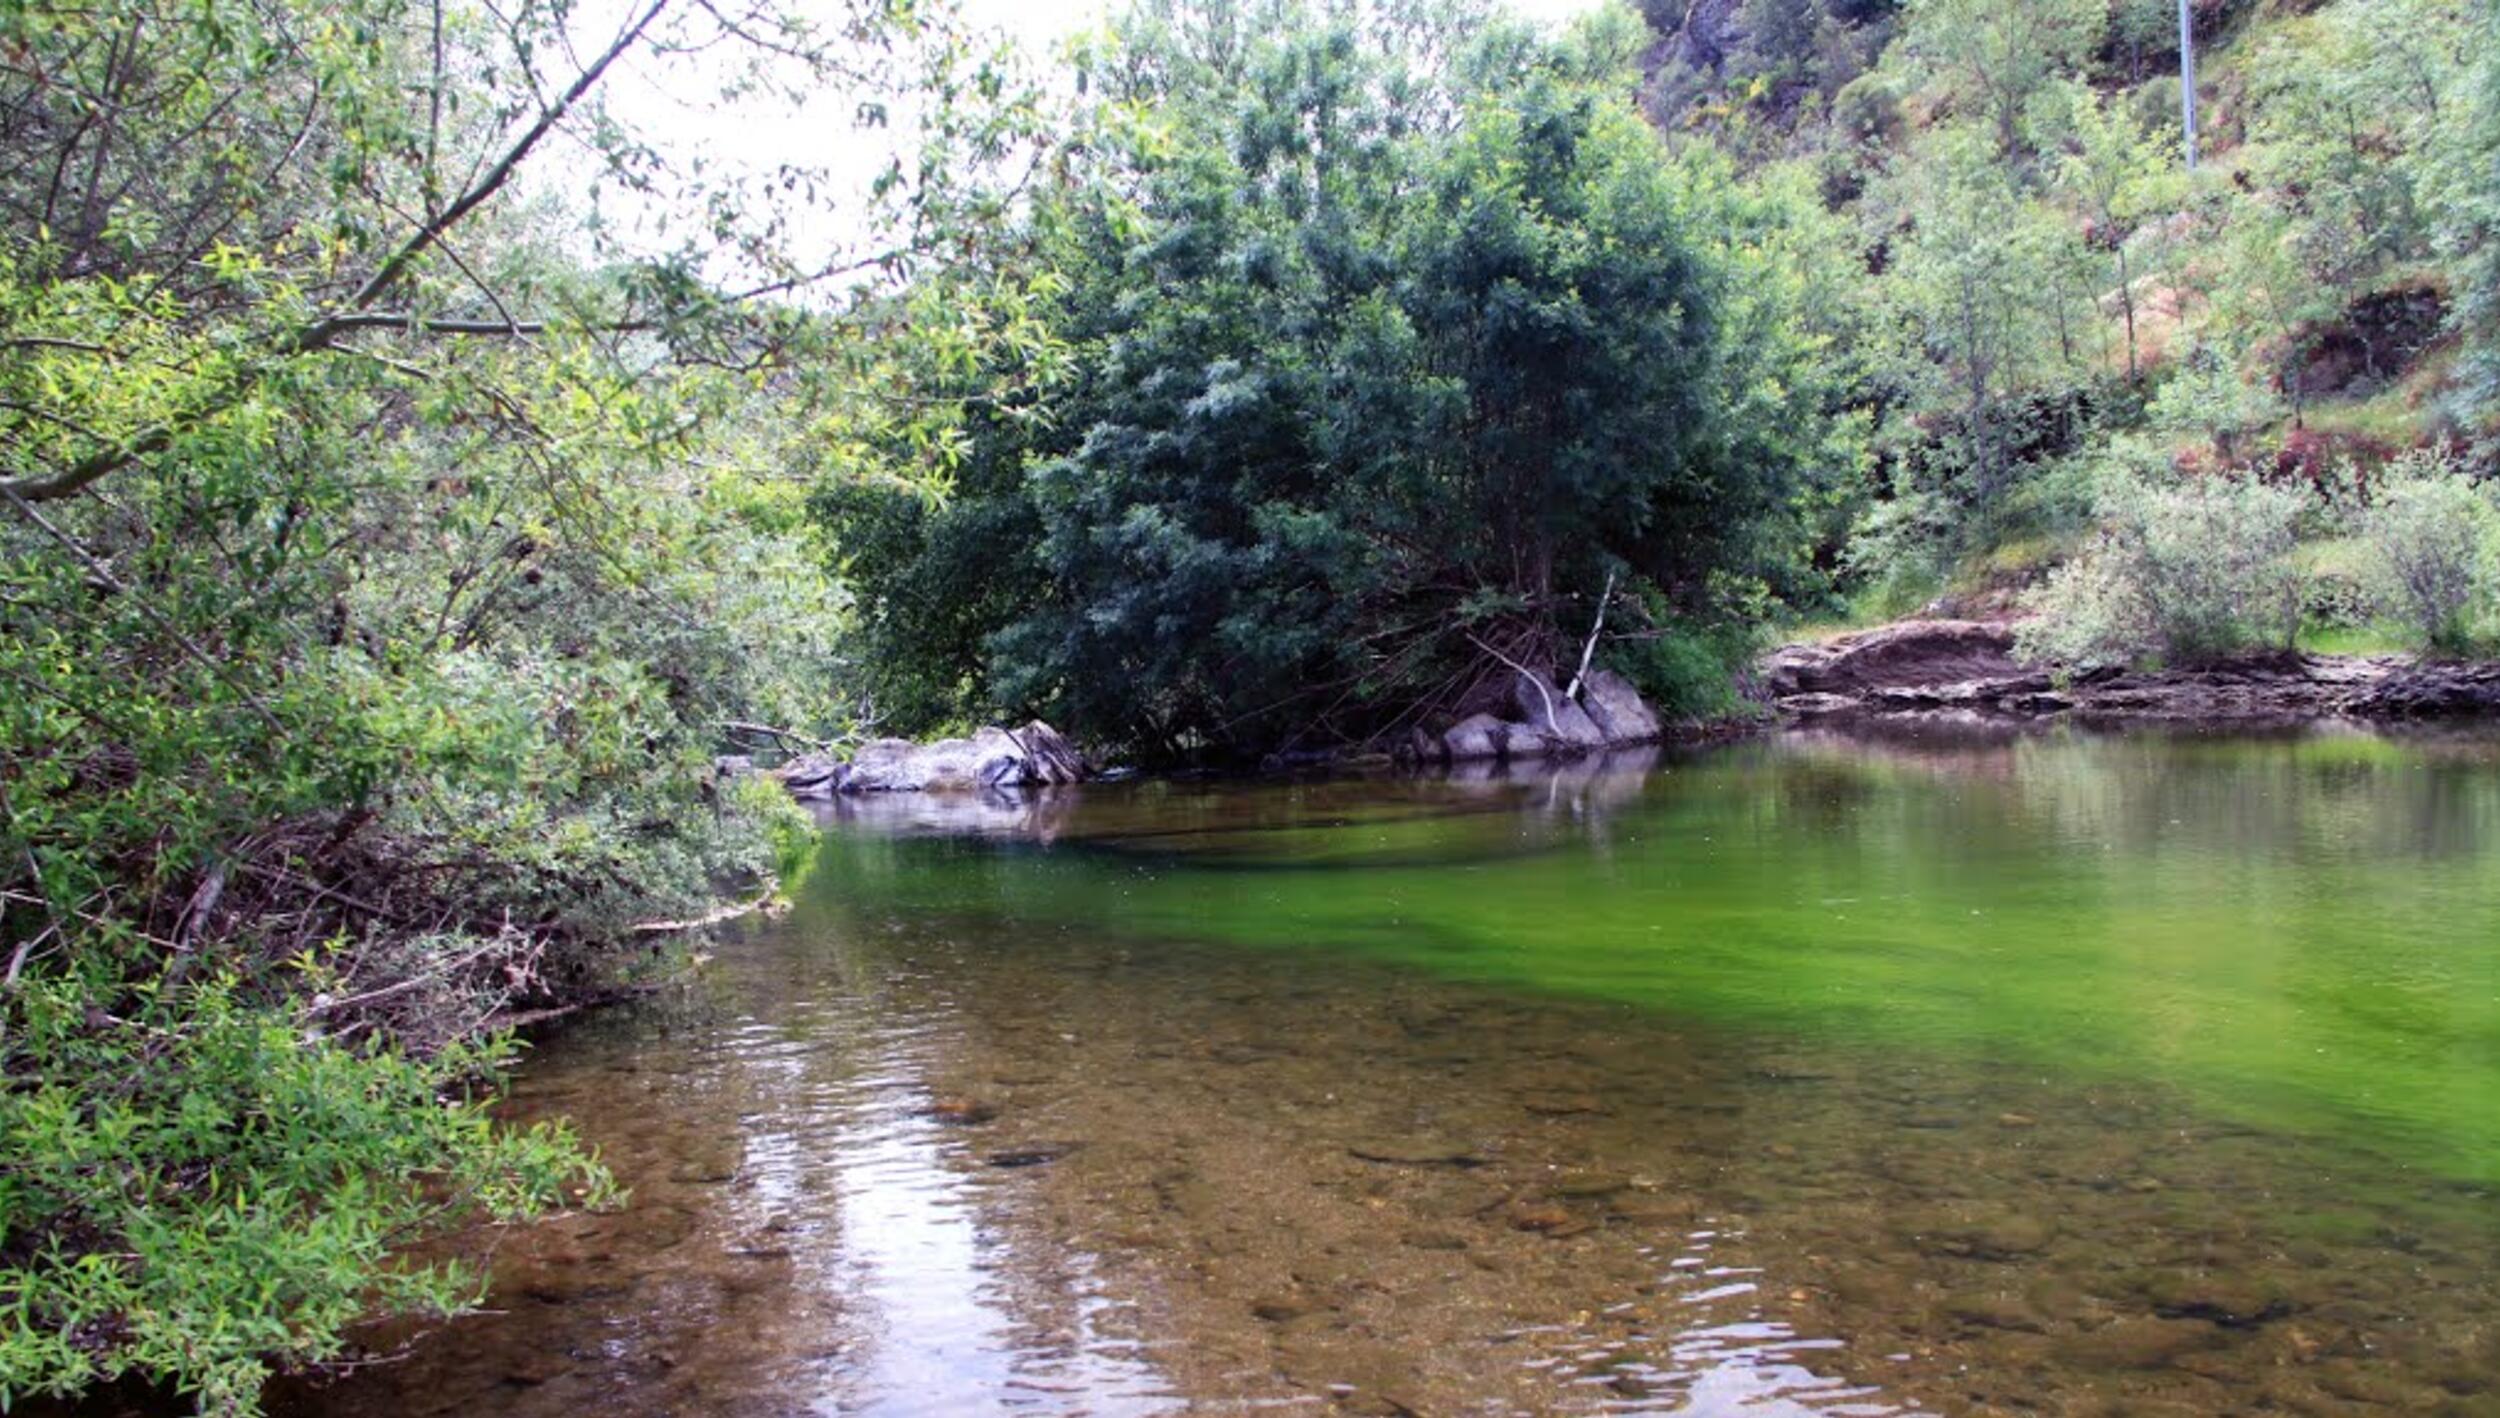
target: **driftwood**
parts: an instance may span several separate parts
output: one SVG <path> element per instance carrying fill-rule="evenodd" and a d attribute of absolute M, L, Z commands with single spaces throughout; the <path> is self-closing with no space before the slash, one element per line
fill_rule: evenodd
<path fill-rule="evenodd" d="M 778 898 L 779 884 L 774 881 L 759 895 L 749 901 L 728 903 L 700 916 L 679 920 L 659 920 L 636 923 L 629 928 L 637 935 L 673 934 L 699 930 L 768 910 Z"/>

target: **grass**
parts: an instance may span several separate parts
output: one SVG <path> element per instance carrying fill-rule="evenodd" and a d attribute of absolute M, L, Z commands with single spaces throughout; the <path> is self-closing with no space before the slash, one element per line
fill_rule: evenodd
<path fill-rule="evenodd" d="M 2297 648 L 2306 653 L 2324 655 L 2381 655 L 2409 653 L 2416 648 L 2410 639 L 2389 626 L 2365 626 L 2305 627 L 2296 639 Z"/>

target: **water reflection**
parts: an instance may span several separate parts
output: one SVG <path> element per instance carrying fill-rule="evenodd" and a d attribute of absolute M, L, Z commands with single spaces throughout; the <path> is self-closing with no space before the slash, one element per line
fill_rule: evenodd
<path fill-rule="evenodd" d="M 496 1307 L 341 1385 L 283 1396 L 296 1414 L 1211 1412 L 1801 1414 L 2494 1412 L 2498 1408 L 2500 1074 L 2493 939 L 2500 771 L 2487 741 L 2305 737 L 2270 740 L 1795 740 L 1643 765 L 1452 782 L 1128 786 L 1017 805 L 970 842 L 903 808 L 892 836 L 843 825 L 790 921 L 728 949 L 691 989 L 556 1038 L 527 1071 L 519 1111 L 573 1116 L 635 1190 L 626 1211 L 499 1235 Z"/>

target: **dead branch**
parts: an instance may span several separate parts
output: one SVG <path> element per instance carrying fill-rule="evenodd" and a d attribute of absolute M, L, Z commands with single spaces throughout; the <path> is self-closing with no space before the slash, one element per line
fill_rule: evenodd
<path fill-rule="evenodd" d="M 1599 601 L 1591 630 L 1584 645 L 1578 668 L 1569 684 L 1564 691 L 1565 699 L 1577 701 L 1582 683 L 1588 675 L 1594 651 L 1602 632 L 1608 607 L 1616 581 L 1615 573 L 1610 571 Z"/>

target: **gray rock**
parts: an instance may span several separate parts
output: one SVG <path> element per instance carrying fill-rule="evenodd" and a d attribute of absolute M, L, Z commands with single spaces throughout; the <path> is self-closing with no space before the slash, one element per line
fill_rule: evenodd
<path fill-rule="evenodd" d="M 1664 729 L 1657 715 L 1628 681 L 1608 670 L 1592 669 L 1582 682 L 1582 707 L 1611 746 L 1651 742 L 1661 737 Z"/>
<path fill-rule="evenodd" d="M 1578 754 L 1604 746 L 1608 737 L 1581 706 L 1565 696 L 1561 687 L 1546 683 L 1542 684 L 1523 673 L 1515 676 L 1512 704 L 1521 721 L 1541 738 L 1549 754 Z M 1513 756 L 1522 756 L 1515 734 L 1511 750 Z"/>
<path fill-rule="evenodd" d="M 1476 714 L 1462 720 L 1444 733 L 1442 741 L 1448 758 L 1458 762 L 1499 758 L 1508 750 L 1511 726 L 1489 714 Z"/>
<path fill-rule="evenodd" d="M 793 797 L 802 801 L 830 799 L 841 791 L 850 767 L 828 754 L 812 753 L 793 760 L 773 773 Z"/>
<path fill-rule="evenodd" d="M 1024 755 L 1027 784 L 1062 786 L 1082 782 L 1087 775 L 1082 757 L 1060 732 L 1036 718 L 1019 730 L 1009 731 Z"/>
<path fill-rule="evenodd" d="M 1073 784 L 1086 777 L 1082 759 L 1059 733 L 1038 719 L 1017 730 L 986 726 L 967 738 L 951 738 L 923 744 L 900 738 L 876 739 L 861 746 L 846 765 L 825 755 L 809 755 L 782 769 L 778 775 L 794 797 L 813 800 L 853 794 L 899 792 L 1010 793 L 1027 788 Z"/>

